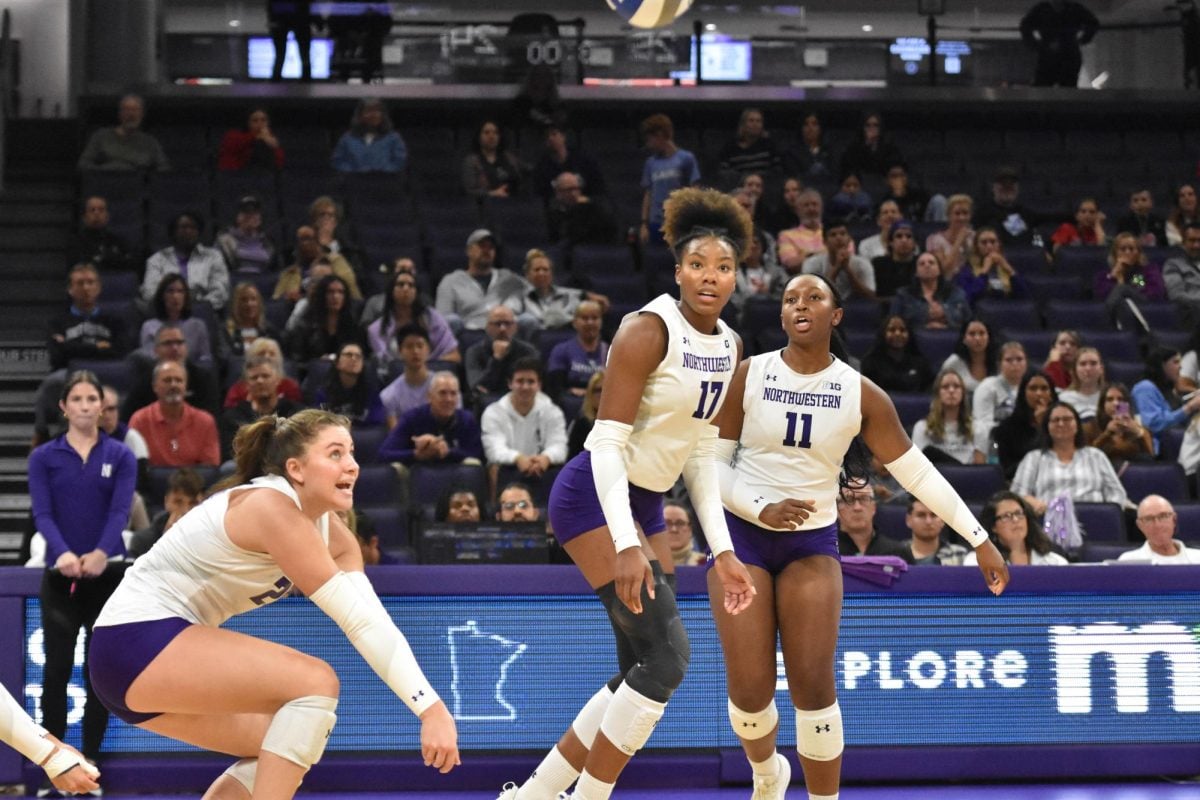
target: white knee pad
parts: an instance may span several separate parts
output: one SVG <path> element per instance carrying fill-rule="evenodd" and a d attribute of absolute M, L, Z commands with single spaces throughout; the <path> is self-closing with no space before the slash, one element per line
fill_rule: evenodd
<path fill-rule="evenodd" d="M 729 716 L 734 731 L 741 739 L 750 740 L 756 740 L 769 735 L 776 728 L 779 717 L 777 707 L 773 698 L 767 707 L 758 712 L 747 712 L 737 707 L 730 698 L 727 703 Z"/>
<path fill-rule="evenodd" d="M 626 754 L 632 756 L 645 744 L 664 712 L 666 704 L 651 700 L 629 687 L 627 683 L 622 683 L 615 693 L 601 722 L 600 729 L 609 741 Z"/>
<path fill-rule="evenodd" d="M 227 774 L 236 780 L 242 785 L 253 795 L 256 773 L 258 762 L 258 758 L 248 758 L 237 761 L 226 770 L 224 774 Z"/>
<path fill-rule="evenodd" d="M 796 709 L 797 743 L 797 750 L 800 756 L 816 761 L 832 761 L 842 754 L 844 746 L 842 719 L 839 704 L 835 701 L 832 705 L 824 709 L 808 711 Z"/>
<path fill-rule="evenodd" d="M 306 769 L 317 763 L 320 759 L 336 721 L 337 698 L 313 695 L 297 698 L 287 703 L 275 714 L 262 743 L 262 750 L 273 753 Z"/>
<path fill-rule="evenodd" d="M 579 740 L 588 750 L 592 748 L 596 734 L 599 730 L 606 712 L 615 694 L 605 684 L 598 692 L 591 697 L 572 722 L 572 729 Z"/>

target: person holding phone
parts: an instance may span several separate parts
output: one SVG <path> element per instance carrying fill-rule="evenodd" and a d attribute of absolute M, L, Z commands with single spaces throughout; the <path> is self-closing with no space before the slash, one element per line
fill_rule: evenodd
<path fill-rule="evenodd" d="M 1105 453 L 1117 468 L 1130 460 L 1148 460 L 1153 458 L 1153 443 L 1150 432 L 1134 416 L 1129 390 L 1123 383 L 1113 383 L 1104 387 L 1094 418 L 1084 422 L 1084 437 L 1089 446 L 1094 447 Z"/>

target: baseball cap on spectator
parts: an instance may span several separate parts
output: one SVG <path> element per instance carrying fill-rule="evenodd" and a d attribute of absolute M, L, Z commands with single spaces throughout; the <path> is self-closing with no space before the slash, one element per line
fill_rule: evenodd
<path fill-rule="evenodd" d="M 479 243 L 485 240 L 490 240 L 495 245 L 495 238 L 490 230 L 484 228 L 480 228 L 473 231 L 468 237 L 466 243 L 468 247 Z"/>
<path fill-rule="evenodd" d="M 254 195 L 245 195 L 240 198 L 237 205 L 238 212 L 257 211 L 261 211 L 262 205 L 260 199 Z"/>
<path fill-rule="evenodd" d="M 1016 169 L 1009 166 L 998 168 L 993 178 L 993 183 L 1008 184 L 1014 184 L 1019 182 L 1019 175 Z"/>

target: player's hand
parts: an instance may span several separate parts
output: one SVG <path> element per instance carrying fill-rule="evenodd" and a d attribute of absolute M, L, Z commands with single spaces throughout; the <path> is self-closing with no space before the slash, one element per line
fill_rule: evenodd
<path fill-rule="evenodd" d="M 439 701 L 424 712 L 421 716 L 421 751 L 424 764 L 435 768 L 444 774 L 461 764 L 461 760 L 457 743 L 457 734 L 455 721 L 443 702 Z"/>
<path fill-rule="evenodd" d="M 975 550 L 979 566 L 990 591 L 997 596 L 1003 593 L 1010 580 L 1008 568 L 998 550 L 992 542 L 988 540 L 979 545 Z"/>
<path fill-rule="evenodd" d="M 640 547 L 629 547 L 617 553 L 615 582 L 618 599 L 636 614 L 642 613 L 641 590 L 644 584 L 651 600 L 655 598 L 653 571 L 648 560 Z"/>
<path fill-rule="evenodd" d="M 744 565 L 732 550 L 723 553 L 714 559 L 714 567 L 724 590 L 724 609 L 731 615 L 736 615 L 750 606 L 757 592 L 752 578 Z"/>
<path fill-rule="evenodd" d="M 759 520 L 766 527 L 778 529 L 797 529 L 815 510 L 815 501 L 788 498 L 784 500 L 766 505 L 759 514 Z"/>
<path fill-rule="evenodd" d="M 81 794 L 93 791 L 99 788 L 98 780 L 100 776 L 99 770 L 85 759 L 77 750 L 51 735 L 47 734 L 46 738 L 55 744 L 55 749 L 41 764 L 56 789 L 69 794 Z"/>

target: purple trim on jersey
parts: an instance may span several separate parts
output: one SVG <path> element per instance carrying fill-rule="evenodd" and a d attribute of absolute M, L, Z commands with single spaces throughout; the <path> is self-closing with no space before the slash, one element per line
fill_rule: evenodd
<path fill-rule="evenodd" d="M 767 571 L 773 576 L 779 575 L 791 562 L 815 555 L 827 555 L 841 562 L 838 546 L 838 526 L 835 522 L 823 528 L 802 531 L 784 532 L 763 528 L 752 524 L 726 510 L 725 515 L 730 532 L 735 553 L 744 564 L 757 566 Z M 713 562 L 710 558 L 708 565 L 711 569 Z"/>
<path fill-rule="evenodd" d="M 589 450 L 585 450 L 566 464 L 555 480 L 549 496 L 548 514 L 557 540 L 563 544 L 584 533 L 607 525 L 595 487 Z M 630 484 L 629 491 L 631 512 L 647 537 L 664 531 L 666 527 L 663 515 L 662 494 Z"/>
<path fill-rule="evenodd" d="M 193 624 L 181 618 L 173 617 L 162 619 L 99 627 L 95 627 L 90 637 L 88 663 L 91 684 L 97 696 L 107 708 L 125 722 L 135 725 L 159 716 L 162 712 L 136 712 L 125 704 L 126 693 L 135 680 L 170 642 L 182 631 Z"/>

